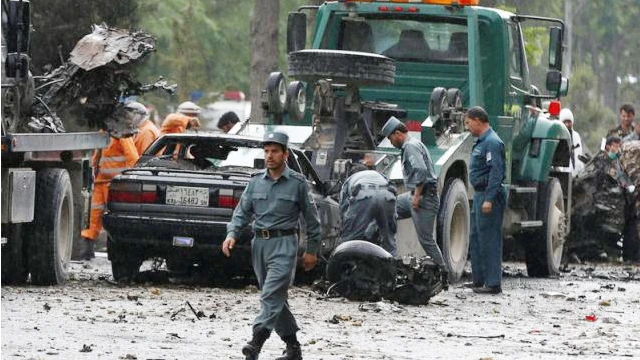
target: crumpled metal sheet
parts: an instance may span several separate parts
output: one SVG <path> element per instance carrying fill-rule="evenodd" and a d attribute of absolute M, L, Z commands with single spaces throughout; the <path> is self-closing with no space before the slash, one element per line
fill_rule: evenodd
<path fill-rule="evenodd" d="M 93 26 L 92 33 L 87 35 L 80 40 L 71 52 L 69 61 L 84 70 L 88 71 L 113 61 L 119 64 L 124 64 L 137 59 L 155 50 L 155 40 L 146 33 L 138 31 L 130 31 L 121 29 L 111 28 L 104 24 Z"/>
<path fill-rule="evenodd" d="M 150 35 L 140 31 L 133 31 L 111 28 L 104 24 L 94 26 L 94 31 L 80 40 L 72 52 L 71 59 L 46 75 L 36 78 L 36 89 L 35 100 L 32 105 L 29 118 L 21 127 L 27 131 L 35 132 L 93 131 L 103 128 L 116 137 L 130 136 L 135 130 L 130 128 L 130 124 L 119 109 L 119 99 L 133 95 L 137 95 L 153 90 L 164 90 L 171 94 L 175 93 L 176 85 L 170 85 L 160 77 L 155 84 L 142 84 L 133 78 L 132 70 L 144 56 L 155 50 L 155 41 Z"/>

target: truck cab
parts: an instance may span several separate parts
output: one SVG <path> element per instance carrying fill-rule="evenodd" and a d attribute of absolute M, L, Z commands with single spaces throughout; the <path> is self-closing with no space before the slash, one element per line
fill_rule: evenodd
<path fill-rule="evenodd" d="M 297 80 L 285 86 L 283 74 L 272 74 L 263 95 L 263 106 L 271 124 L 313 127 L 312 135 L 305 144 L 320 174 L 328 178 L 338 178 L 337 164 L 356 153 L 376 153 L 378 169 L 401 181 L 401 171 L 397 151 L 379 134 L 382 127 L 391 114 L 401 119 L 410 131 L 427 146 L 436 167 L 441 204 L 436 231 L 438 241 L 454 281 L 461 276 L 467 259 L 469 227 L 469 200 L 474 195 L 468 179 L 469 156 L 475 139 L 464 129 L 464 110 L 471 106 L 482 106 L 489 113 L 491 125 L 506 145 L 507 170 L 504 186 L 508 188 L 509 204 L 504 223 L 505 238 L 518 240 L 525 248 L 529 276 L 546 276 L 558 272 L 568 225 L 566 210 L 570 208 L 571 178 L 568 165 L 571 146 L 570 134 L 561 122 L 550 120 L 539 107 L 543 99 L 558 100 L 568 92 L 568 80 L 561 74 L 564 25 L 561 20 L 515 14 L 502 10 L 477 6 L 479 0 L 426 0 L 413 2 L 363 1 L 344 0 L 325 3 L 319 6 L 306 6 L 289 15 L 287 38 L 289 75 Z M 530 69 L 525 48 L 524 24 L 531 24 L 534 46 L 543 59 Z M 399 252 L 415 253 L 422 249 L 401 244 L 415 235 L 400 232 L 397 237 Z M 314 26 L 310 44 L 306 43 L 307 11 L 314 15 Z M 545 84 L 535 85 L 534 75 Z"/>

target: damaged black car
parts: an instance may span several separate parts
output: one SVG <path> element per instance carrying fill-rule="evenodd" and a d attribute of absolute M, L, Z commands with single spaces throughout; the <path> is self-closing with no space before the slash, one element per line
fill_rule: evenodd
<path fill-rule="evenodd" d="M 221 245 L 226 236 L 226 227 L 250 177 L 264 167 L 264 156 L 261 138 L 205 133 L 165 134 L 147 149 L 134 168 L 129 169 L 113 179 L 103 220 L 108 233 L 108 257 L 112 265 L 112 273 L 115 280 L 135 279 L 144 260 L 161 258 L 165 260 L 168 272 L 185 275 L 197 268 L 204 273 L 219 276 L 251 275 L 251 228 L 246 228 L 241 235 L 233 255 L 229 259 L 221 253 Z M 339 212 L 337 202 L 329 196 L 329 187 L 320 180 L 304 153 L 296 148 L 290 148 L 287 163 L 291 169 L 304 175 L 307 179 L 320 216 L 322 228 L 322 248 L 319 259 L 327 258 L 336 245 L 339 234 Z M 305 246 L 305 233 L 299 233 L 300 257 Z"/>

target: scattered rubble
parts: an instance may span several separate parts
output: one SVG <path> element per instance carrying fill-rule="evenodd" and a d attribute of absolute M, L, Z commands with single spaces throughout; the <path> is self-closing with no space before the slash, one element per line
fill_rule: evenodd
<path fill-rule="evenodd" d="M 378 301 L 384 298 L 401 304 L 420 305 L 427 304 L 431 298 L 446 288 L 446 282 L 445 275 L 435 263 L 428 257 L 419 258 L 408 256 L 399 259 L 395 259 L 381 247 L 365 241 L 355 240 L 339 245 L 328 260 L 327 271 L 327 281 L 324 287 L 320 286 L 329 295 L 334 292 L 351 300 L 362 301 Z"/>

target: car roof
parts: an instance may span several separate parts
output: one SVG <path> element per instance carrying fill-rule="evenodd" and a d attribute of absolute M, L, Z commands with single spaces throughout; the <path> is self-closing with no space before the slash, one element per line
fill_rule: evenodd
<path fill-rule="evenodd" d="M 261 147 L 263 143 L 263 139 L 259 137 L 240 135 L 236 135 L 217 132 L 189 132 L 185 133 L 174 133 L 162 135 L 157 141 L 162 141 L 162 139 L 179 139 L 183 141 L 200 141 L 209 139 L 220 140 L 228 140 L 236 143 L 245 144 L 252 147 Z M 298 147 L 294 146 L 287 146 L 296 150 L 300 150 Z"/>

